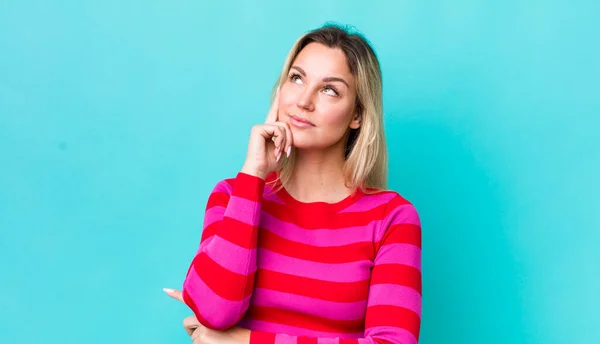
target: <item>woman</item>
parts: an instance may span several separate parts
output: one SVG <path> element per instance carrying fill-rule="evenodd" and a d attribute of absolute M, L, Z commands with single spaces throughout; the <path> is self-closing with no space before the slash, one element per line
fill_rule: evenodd
<path fill-rule="evenodd" d="M 387 162 L 382 116 L 382 88 L 380 68 L 376 55 L 363 37 L 336 26 L 326 26 L 303 35 L 291 49 L 276 87 L 273 103 L 266 122 L 252 128 L 245 164 L 236 177 L 219 182 L 209 197 L 200 247 L 187 273 L 182 293 L 167 288 L 168 294 L 185 302 L 196 314 L 183 322 L 195 343 L 277 344 L 282 343 L 416 343 L 419 338 L 421 306 L 421 235 L 419 218 L 414 206 L 397 193 L 385 190 Z"/>

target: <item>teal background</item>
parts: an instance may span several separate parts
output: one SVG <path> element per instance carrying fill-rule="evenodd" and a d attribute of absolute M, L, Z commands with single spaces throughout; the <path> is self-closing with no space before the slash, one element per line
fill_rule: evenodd
<path fill-rule="evenodd" d="M 379 54 L 384 75 L 384 101 L 391 165 L 390 184 L 418 207 L 423 221 L 424 306 L 421 343 L 599 343 L 600 239 L 598 207 L 600 164 L 600 86 L 599 1 L 306 1 L 300 2 L 182 1 L 5 1 L 0 2 L 0 343 L 188 343 L 180 322 L 190 312 L 163 294 L 161 287 L 179 287 L 199 241 L 205 203 L 213 184 L 241 169 L 250 126 L 263 120 L 268 109 L 269 91 L 295 38 L 329 20 L 356 25 L 371 40 Z"/>

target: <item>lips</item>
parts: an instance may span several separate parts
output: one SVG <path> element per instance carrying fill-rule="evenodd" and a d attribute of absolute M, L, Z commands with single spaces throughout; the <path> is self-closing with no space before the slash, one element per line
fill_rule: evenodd
<path fill-rule="evenodd" d="M 298 122 L 306 124 L 311 126 L 315 126 L 315 124 L 304 118 L 297 116 L 293 115 L 289 115 L 290 118 Z"/>

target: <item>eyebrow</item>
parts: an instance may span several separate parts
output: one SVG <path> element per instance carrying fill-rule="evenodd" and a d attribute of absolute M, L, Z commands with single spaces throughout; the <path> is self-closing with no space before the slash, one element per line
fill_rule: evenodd
<path fill-rule="evenodd" d="M 327 82 L 340 82 L 344 83 L 349 89 L 349 85 L 344 79 L 337 77 L 326 77 L 322 79 L 322 81 Z M 301 68 L 297 66 L 292 66 L 291 69 L 295 69 L 301 74 L 305 77 L 306 77 L 306 72 Z"/>

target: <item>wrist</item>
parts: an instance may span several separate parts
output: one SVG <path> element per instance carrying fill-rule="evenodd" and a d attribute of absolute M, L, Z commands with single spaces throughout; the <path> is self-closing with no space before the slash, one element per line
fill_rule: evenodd
<path fill-rule="evenodd" d="M 242 173 L 260 178 L 264 180 L 268 174 L 263 171 L 257 168 L 247 164 L 244 164 L 244 165 L 241 170 Z"/>
<path fill-rule="evenodd" d="M 230 330 L 235 343 L 238 344 L 248 344 L 250 343 L 251 331 L 247 329 L 246 329 L 236 326 Z"/>

